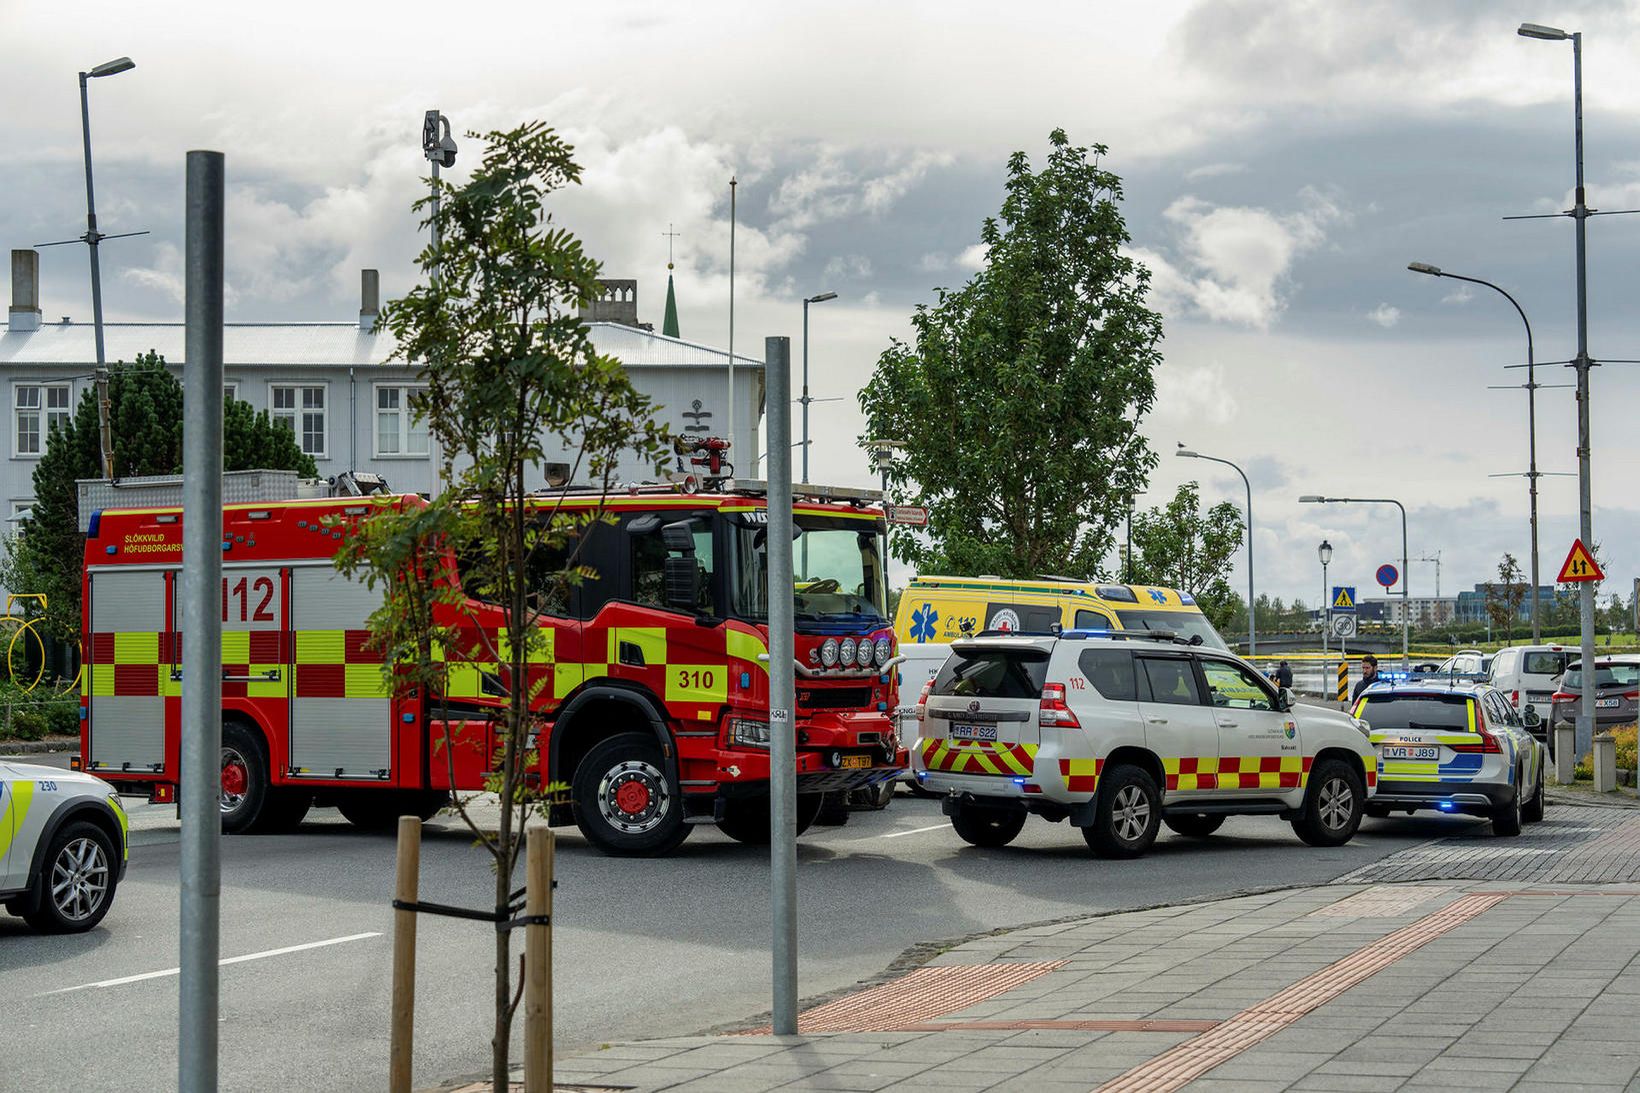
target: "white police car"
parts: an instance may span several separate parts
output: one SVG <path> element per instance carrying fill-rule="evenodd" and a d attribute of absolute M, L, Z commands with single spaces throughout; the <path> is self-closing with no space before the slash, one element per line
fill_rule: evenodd
<path fill-rule="evenodd" d="M 1379 767 L 1378 792 L 1368 807 L 1368 815 L 1385 818 L 1393 811 L 1433 810 L 1490 817 L 1496 835 L 1517 836 L 1523 823 L 1543 819 L 1545 748 L 1529 731 L 1506 694 L 1488 684 L 1458 678 L 1375 684 L 1361 694 L 1354 709 L 1355 716 L 1368 724 Z"/>
<path fill-rule="evenodd" d="M 97 925 L 107 913 L 126 867 L 128 822 L 113 787 L 92 775 L 0 759 L 0 905 L 38 930 L 60 933 L 86 931 Z"/>
<path fill-rule="evenodd" d="M 1163 822 L 1178 834 L 1205 838 L 1219 828 L 1227 814 L 1278 814 L 1310 845 L 1337 846 L 1353 837 L 1376 778 L 1376 763 L 1363 726 L 1346 714 L 1317 706 L 1300 706 L 1239 657 L 1163 633 L 1070 631 L 1057 635 L 985 635 L 952 643 L 952 654 L 923 692 L 920 735 L 911 753 L 914 773 L 922 787 L 945 795 L 944 808 L 959 836 L 973 845 L 1002 846 L 1015 839 L 1029 813 L 1076 826 L 1100 856 L 1134 857 L 1147 851 Z"/>

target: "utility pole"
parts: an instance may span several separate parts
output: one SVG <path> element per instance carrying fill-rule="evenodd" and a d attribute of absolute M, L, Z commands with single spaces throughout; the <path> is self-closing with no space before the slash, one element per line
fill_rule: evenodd
<path fill-rule="evenodd" d="M 450 122 L 438 109 L 425 111 L 422 141 L 424 156 L 431 164 L 430 237 L 434 260 L 431 276 L 436 288 L 439 276 L 438 252 L 441 242 L 440 217 L 440 168 L 454 166 L 457 148 L 452 136 Z"/>
<path fill-rule="evenodd" d="M 218 1085 L 220 917 L 221 597 L 221 572 L 224 253 L 225 170 L 222 152 L 190 151 L 186 157 L 184 451 L 183 559 L 180 609 L 185 637 L 182 669 L 180 948 L 178 1088 L 186 1093 L 214 1093 Z"/>
<path fill-rule="evenodd" d="M 775 1035 L 797 1034 L 796 768 L 794 710 L 795 703 L 793 561 L 791 546 L 793 527 L 790 406 L 791 374 L 789 337 L 767 337 L 765 355 L 768 406 L 767 553 L 770 691 L 769 696 L 772 954 L 772 1029 Z"/>
<path fill-rule="evenodd" d="M 737 212 L 737 180 L 732 176 L 730 180 L 731 215 L 729 261 L 728 404 L 728 437 L 731 452 L 738 452 L 737 416 L 735 409 L 735 361 L 734 350 L 735 328 L 735 239 Z M 773 477 L 773 458 L 771 454 L 768 473 Z"/>

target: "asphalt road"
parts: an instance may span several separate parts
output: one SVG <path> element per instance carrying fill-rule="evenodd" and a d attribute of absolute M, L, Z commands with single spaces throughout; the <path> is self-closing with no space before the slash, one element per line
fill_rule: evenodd
<path fill-rule="evenodd" d="M 1446 817 L 1368 821 L 1350 845 L 1329 851 L 1304 847 L 1285 823 L 1270 817 L 1236 817 L 1206 843 L 1164 834 L 1151 854 L 1135 862 L 1096 861 L 1075 829 L 1033 819 L 1014 846 L 988 852 L 957 840 L 934 802 L 902 795 L 883 813 L 856 813 L 845 827 L 816 829 L 800 841 L 801 992 L 806 996 L 841 988 L 878 972 L 912 944 L 1073 915 L 1211 897 L 1259 887 L 1326 882 L 1395 851 L 1477 821 Z M 228 1090 L 369 1088 L 381 1086 L 387 1065 L 393 839 L 356 832 L 330 810 L 319 810 L 296 835 L 224 839 L 222 881 L 222 954 L 249 958 L 222 969 L 221 1086 Z M 705 828 L 665 860 L 615 860 L 598 855 L 572 830 L 560 831 L 555 914 L 555 1020 L 559 1051 L 572 1051 L 623 1038 L 681 1034 L 766 1011 L 768 1002 L 768 856 Z M 177 986 L 176 966 L 179 844 L 171 807 L 134 808 L 131 864 L 108 919 L 87 936 L 32 936 L 20 920 L 0 915 L 0 1028 L 5 1030 L 3 1086 L 27 1088 L 168 1088 L 175 1070 Z M 416 1044 L 416 1082 L 430 1084 L 487 1068 L 493 934 L 483 924 L 424 917 L 420 926 Z M 450 820 L 429 824 L 423 844 L 422 898 L 480 907 L 490 884 L 488 860 Z"/>

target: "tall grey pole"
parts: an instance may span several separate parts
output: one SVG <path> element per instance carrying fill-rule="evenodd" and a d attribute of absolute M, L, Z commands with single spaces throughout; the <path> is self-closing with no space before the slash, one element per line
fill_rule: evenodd
<path fill-rule="evenodd" d="M 1326 694 L 1326 674 L 1330 649 L 1330 627 L 1331 605 L 1328 575 L 1328 563 L 1323 562 L 1323 593 L 1321 598 L 1322 612 L 1323 656 L 1322 669 L 1323 673 L 1322 684 L 1322 694 Z"/>
<path fill-rule="evenodd" d="M 777 1035 L 797 1034 L 797 933 L 795 728 L 792 713 L 795 704 L 794 669 L 793 525 L 790 426 L 790 338 L 768 336 L 765 349 L 768 461 L 768 586 L 770 670 L 770 773 L 773 1032 Z"/>
<path fill-rule="evenodd" d="M 1535 395 L 1539 385 L 1535 381 L 1535 353 L 1532 329 L 1528 317 L 1514 296 L 1500 286 L 1484 279 L 1455 274 L 1423 263 L 1413 263 L 1408 266 L 1413 271 L 1481 285 L 1499 293 L 1512 305 L 1523 322 L 1527 343 L 1527 354 L 1529 433 L 1529 496 L 1531 551 L 1531 608 L 1532 640 L 1534 644 L 1541 643 L 1540 597 L 1540 571 L 1538 481 L 1541 476 L 1536 465 Z M 1437 597 L 1439 593 L 1439 567 L 1437 567 Z"/>
<path fill-rule="evenodd" d="M 809 483 L 810 409 L 809 368 L 809 310 L 812 300 L 806 297 L 803 301 L 803 335 L 802 388 L 800 402 L 802 409 L 801 429 L 802 433 L 801 443 L 802 449 L 800 482 Z"/>
<path fill-rule="evenodd" d="M 728 427 L 726 439 L 730 442 L 730 451 L 738 453 L 737 415 L 735 408 L 735 368 L 734 345 L 735 323 L 735 237 L 737 213 L 736 206 L 738 181 L 732 176 L 730 181 L 731 217 L 729 265 L 728 399 Z M 772 454 L 768 474 L 773 475 Z M 755 476 L 755 462 L 752 470 Z"/>
<path fill-rule="evenodd" d="M 87 203 L 87 230 L 84 237 L 89 250 L 96 362 L 95 378 L 99 425 L 99 444 L 103 475 L 110 480 L 115 476 L 112 457 L 109 392 L 109 380 L 106 363 L 102 298 L 101 294 L 99 245 L 103 236 L 98 230 L 94 199 L 94 188 L 89 124 L 88 85 L 90 74 L 83 71 L 78 74 L 82 114 L 83 155 Z"/>
<path fill-rule="evenodd" d="M 1581 73 L 1581 32 L 1573 32 L 1571 36 L 1574 57 L 1575 233 L 1577 339 L 1577 353 L 1574 361 L 1577 387 L 1580 536 L 1587 549 L 1593 551 L 1590 418 L 1590 358 L 1588 352 L 1586 238 L 1586 222 L 1590 212 L 1585 202 Z M 1581 640 L 1580 653 L 1586 679 L 1595 662 L 1595 601 L 1594 582 L 1580 582 L 1579 596 Z M 1584 685 L 1575 724 L 1575 747 L 1578 756 L 1591 747 L 1595 715 L 1595 687 Z"/>
<path fill-rule="evenodd" d="M 1402 565 L 1403 629 L 1402 668 L 1403 672 L 1408 671 L 1410 667 L 1408 638 L 1410 618 L 1409 581 L 1409 559 L 1407 525 L 1407 515 L 1404 505 L 1397 501 L 1391 501 L 1400 509 L 1401 515 L 1403 544 Z"/>
<path fill-rule="evenodd" d="M 181 583 L 183 631 L 181 777 L 181 906 L 178 1088 L 186 1093 L 205 1093 L 217 1088 L 219 988 L 221 683 L 220 678 L 221 485 L 222 463 L 224 226 L 224 156 L 219 152 L 189 151 L 186 162 L 186 283 L 184 513 Z"/>
<path fill-rule="evenodd" d="M 440 162 L 435 158 L 431 165 L 431 195 L 430 238 L 434 259 L 430 274 L 433 286 L 437 287 L 439 280 L 440 264 L 438 256 L 441 241 L 440 220 Z"/>

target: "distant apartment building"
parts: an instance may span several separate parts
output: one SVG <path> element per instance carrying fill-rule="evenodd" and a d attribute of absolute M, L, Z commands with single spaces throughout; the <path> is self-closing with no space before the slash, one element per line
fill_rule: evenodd
<path fill-rule="evenodd" d="M 1363 607 L 1372 603 L 1380 612 L 1382 621 L 1399 626 L 1407 618 L 1411 627 L 1436 627 L 1446 625 L 1454 621 L 1457 616 L 1457 597 L 1411 597 L 1387 596 L 1382 599 L 1363 601 Z"/>
<path fill-rule="evenodd" d="M 1488 600 L 1488 583 L 1475 584 L 1472 591 L 1459 592 L 1457 596 L 1457 620 L 1464 623 L 1486 623 L 1490 617 L 1487 606 Z M 1531 609 L 1531 586 L 1525 586 L 1520 589 L 1521 598 L 1515 613 L 1518 620 L 1529 620 Z M 1553 603 L 1556 592 L 1555 586 L 1539 586 L 1539 597 L 1543 604 Z M 1500 601 L 1503 597 L 1501 590 L 1491 595 Z"/>
<path fill-rule="evenodd" d="M 362 273 L 360 311 L 355 321 L 226 323 L 223 341 L 225 395 L 267 412 L 291 430 L 325 477 L 351 470 L 381 474 L 393 491 L 436 493 L 439 461 L 435 443 L 410 411 L 410 396 L 423 385 L 417 365 L 396 359 L 394 337 L 376 327 L 379 308 L 376 270 Z M 83 321 L 45 322 L 40 302 L 37 252 L 12 251 L 11 307 L 0 333 L 0 456 L 0 521 L 16 521 L 34 502 L 32 475 L 53 425 L 68 421 L 93 379 L 96 357 L 93 324 Z M 661 419 L 680 435 L 728 435 L 728 354 L 722 350 L 662 334 L 638 321 L 636 280 L 602 281 L 603 295 L 585 313 L 595 351 L 621 360 L 638 390 L 654 399 Z M 105 356 L 108 362 L 131 362 L 152 349 L 179 377 L 184 363 L 185 329 L 182 322 L 104 322 Z M 740 449 L 730 455 L 741 477 L 759 476 L 757 430 L 763 415 L 763 361 L 735 355 L 735 385 Z M 622 482 L 653 480 L 654 469 L 629 458 L 617 468 Z M 548 438 L 562 453 L 547 458 L 574 461 L 560 438 Z M 525 483 L 530 490 L 545 486 L 544 480 Z"/>

